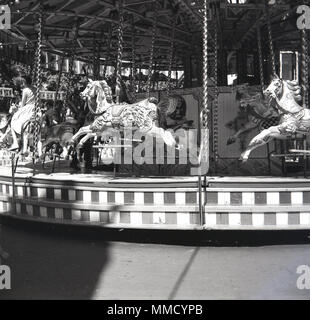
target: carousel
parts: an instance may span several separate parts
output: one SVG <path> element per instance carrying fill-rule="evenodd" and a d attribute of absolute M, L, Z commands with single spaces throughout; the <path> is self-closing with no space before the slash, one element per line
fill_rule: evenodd
<path fill-rule="evenodd" d="M 306 1 L 283 1 L 173 0 L 169 1 L 105 0 L 96 1 L 68 0 L 9 1 L 1 9 L 10 15 L 10 25 L 0 30 L 1 67 L 0 174 L 0 215 L 12 218 L 49 223 L 92 226 L 107 228 L 193 230 L 282 230 L 310 228 L 310 201 L 308 136 L 310 129 L 307 20 L 301 18 L 309 8 Z"/>

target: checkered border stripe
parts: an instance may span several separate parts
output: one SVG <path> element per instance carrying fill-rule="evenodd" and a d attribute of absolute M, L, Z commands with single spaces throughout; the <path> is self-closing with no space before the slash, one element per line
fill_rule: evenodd
<path fill-rule="evenodd" d="M 123 191 L 116 189 L 93 189 L 77 186 L 73 189 L 70 187 L 50 186 L 17 183 L 15 190 L 16 199 L 15 210 L 12 210 L 11 198 L 13 190 L 9 182 L 0 184 L 0 212 L 4 215 L 13 215 L 20 218 L 27 218 L 50 222 L 88 224 L 96 224 L 109 227 L 150 228 L 198 229 L 203 228 L 246 228 L 250 229 L 274 227 L 279 229 L 288 227 L 302 227 L 306 229 L 310 229 L 310 188 L 248 189 L 208 189 L 205 195 L 206 202 L 204 220 L 204 226 L 201 226 L 197 203 L 198 195 L 195 189 L 170 188 L 149 190 L 138 189 L 130 189 Z"/>
<path fill-rule="evenodd" d="M 182 212 L 136 211 L 96 210 L 64 208 L 30 204 L 21 202 L 17 202 L 15 206 L 15 213 L 11 212 L 12 206 L 9 201 L 0 201 L 0 210 L 6 215 L 10 215 L 22 218 L 31 218 L 49 222 L 91 224 L 96 224 L 104 226 L 114 226 L 133 228 L 148 228 L 165 227 L 193 229 L 197 229 L 200 227 L 199 212 Z M 250 229 L 254 228 L 275 227 L 275 228 L 298 227 L 310 228 L 310 207 L 308 212 L 240 212 L 209 212 L 205 214 L 205 223 L 203 228 L 209 228 L 226 227 L 227 229 L 236 227 L 244 227 Z"/>
<path fill-rule="evenodd" d="M 199 226 L 199 214 L 196 212 L 163 212 L 155 211 L 157 212 L 149 211 L 141 212 L 135 211 L 119 211 L 115 210 L 111 211 L 91 210 L 85 209 L 86 210 L 77 209 L 56 207 L 28 204 L 21 202 L 17 202 L 15 208 L 15 215 L 22 217 L 29 217 L 47 219 L 51 222 L 70 222 L 91 223 L 128 225 L 130 227 L 135 227 L 151 225 L 176 225 L 186 227 L 195 226 Z M 0 202 L 3 206 L 0 210 L 5 208 L 4 202 Z"/>
<path fill-rule="evenodd" d="M 57 187 L 45 187 L 17 185 L 15 188 L 15 195 L 19 197 L 28 198 L 35 198 L 62 201 L 74 201 L 92 204 L 120 204 L 153 205 L 175 205 L 193 205 L 198 203 L 198 193 L 195 189 L 191 189 L 184 191 L 179 191 L 172 188 L 168 189 L 168 191 L 155 191 L 151 190 L 145 191 L 141 190 L 137 191 L 127 190 L 129 191 L 103 190 L 86 190 L 81 187 L 77 187 L 73 189 Z M 2 183 L 0 186 L 0 193 L 3 195 L 12 196 L 13 191 L 11 185 Z"/>
<path fill-rule="evenodd" d="M 198 204 L 198 193 L 193 189 L 179 189 L 168 188 L 164 191 L 144 190 L 135 190 L 121 191 L 117 189 L 113 190 L 102 190 L 104 189 L 91 190 L 89 187 L 86 191 L 83 187 L 66 188 L 59 186 L 54 186 L 48 187 L 42 186 L 17 184 L 15 188 L 15 194 L 20 197 L 31 197 L 50 200 L 71 201 L 77 201 L 86 203 L 131 204 L 175 204 L 179 205 Z M 237 189 L 233 191 L 216 191 L 208 190 L 204 195 L 207 205 L 295 205 L 310 204 L 310 188 L 290 188 L 293 190 L 283 189 L 286 191 L 279 191 L 276 189 L 266 191 L 257 189 L 256 190 L 238 191 Z M 10 183 L 2 183 L 0 186 L 0 194 L 5 195 L 12 195 L 12 187 Z"/>
<path fill-rule="evenodd" d="M 292 188 L 292 190 L 278 191 L 273 189 L 268 191 L 261 190 L 249 191 L 250 190 L 241 192 L 237 190 L 233 191 L 207 191 L 206 196 L 206 205 L 243 205 L 247 206 L 256 205 L 297 205 L 310 204 L 310 189 L 305 192 L 305 188 L 302 189 Z"/>
<path fill-rule="evenodd" d="M 241 226 L 248 227 L 261 227 L 276 226 L 280 227 L 291 226 L 302 226 L 310 228 L 310 207 L 308 212 L 243 212 L 240 213 L 236 212 L 209 212 L 205 214 L 205 226 L 208 227 L 224 226 L 231 227 L 237 227 Z"/>

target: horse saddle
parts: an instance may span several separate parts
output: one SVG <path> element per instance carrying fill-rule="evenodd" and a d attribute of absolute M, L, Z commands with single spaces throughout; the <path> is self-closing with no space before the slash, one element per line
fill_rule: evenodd
<path fill-rule="evenodd" d="M 123 104 L 119 105 L 116 105 L 112 106 L 111 111 L 112 116 L 115 117 L 119 117 L 127 105 L 125 104 L 121 105 Z"/>

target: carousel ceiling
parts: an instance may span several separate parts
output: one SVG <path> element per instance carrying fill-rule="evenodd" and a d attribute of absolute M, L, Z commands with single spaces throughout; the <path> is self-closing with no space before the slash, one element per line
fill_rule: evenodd
<path fill-rule="evenodd" d="M 168 65 L 172 36 L 172 25 L 176 22 L 175 37 L 175 51 L 174 68 L 182 68 L 184 55 L 200 55 L 202 48 L 203 10 L 204 0 L 124 0 L 124 44 L 123 61 L 130 63 L 132 58 L 132 46 L 134 39 L 136 55 L 136 62 L 141 66 L 147 66 L 149 59 L 152 37 L 152 28 L 155 17 L 155 6 L 158 5 L 157 24 L 157 35 L 154 48 L 156 65 L 164 70 Z M 108 59 L 110 64 L 114 65 L 118 44 L 119 2 L 114 0 L 43 0 L 44 15 L 43 36 L 44 49 L 54 53 L 71 52 L 75 47 L 77 56 L 85 60 L 92 61 L 94 54 L 95 48 L 99 49 L 101 59 Z M 219 40 L 219 48 L 230 50 L 242 48 L 256 48 L 256 34 L 257 26 L 261 27 L 264 45 L 267 41 L 266 18 L 264 1 L 252 0 L 209 0 L 210 5 L 209 20 L 209 36 L 211 48 L 214 36 L 215 25 L 217 25 Z M 275 46 L 279 44 L 288 48 L 300 48 L 300 33 L 296 26 L 297 15 L 296 10 L 297 6 L 304 3 L 308 4 L 310 1 L 269 0 L 269 8 Z M 37 35 L 37 27 L 39 4 L 38 0 L 19 0 L 15 1 L 1 1 L 2 5 L 9 2 L 11 5 L 12 17 L 11 21 L 12 27 L 9 31 L 3 31 L 29 46 L 35 46 Z"/>

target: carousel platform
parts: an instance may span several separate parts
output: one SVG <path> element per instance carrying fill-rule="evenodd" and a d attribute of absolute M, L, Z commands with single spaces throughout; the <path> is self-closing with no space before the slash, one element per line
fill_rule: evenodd
<path fill-rule="evenodd" d="M 7 165 L 0 168 L 0 215 L 20 219 L 60 224 L 95 226 L 107 228 L 193 230 L 209 230 L 216 229 L 239 230 L 277 230 L 310 229 L 310 180 L 305 178 L 241 177 L 207 177 L 203 182 L 202 191 L 203 213 L 199 209 L 199 190 L 197 177 L 156 177 L 141 178 L 115 177 L 111 174 L 96 172 L 88 174 L 80 174 L 57 172 L 52 174 L 42 171 L 33 175 L 32 167 L 23 165 L 18 166 L 16 171 L 14 193 L 12 185 L 11 167 Z"/>

